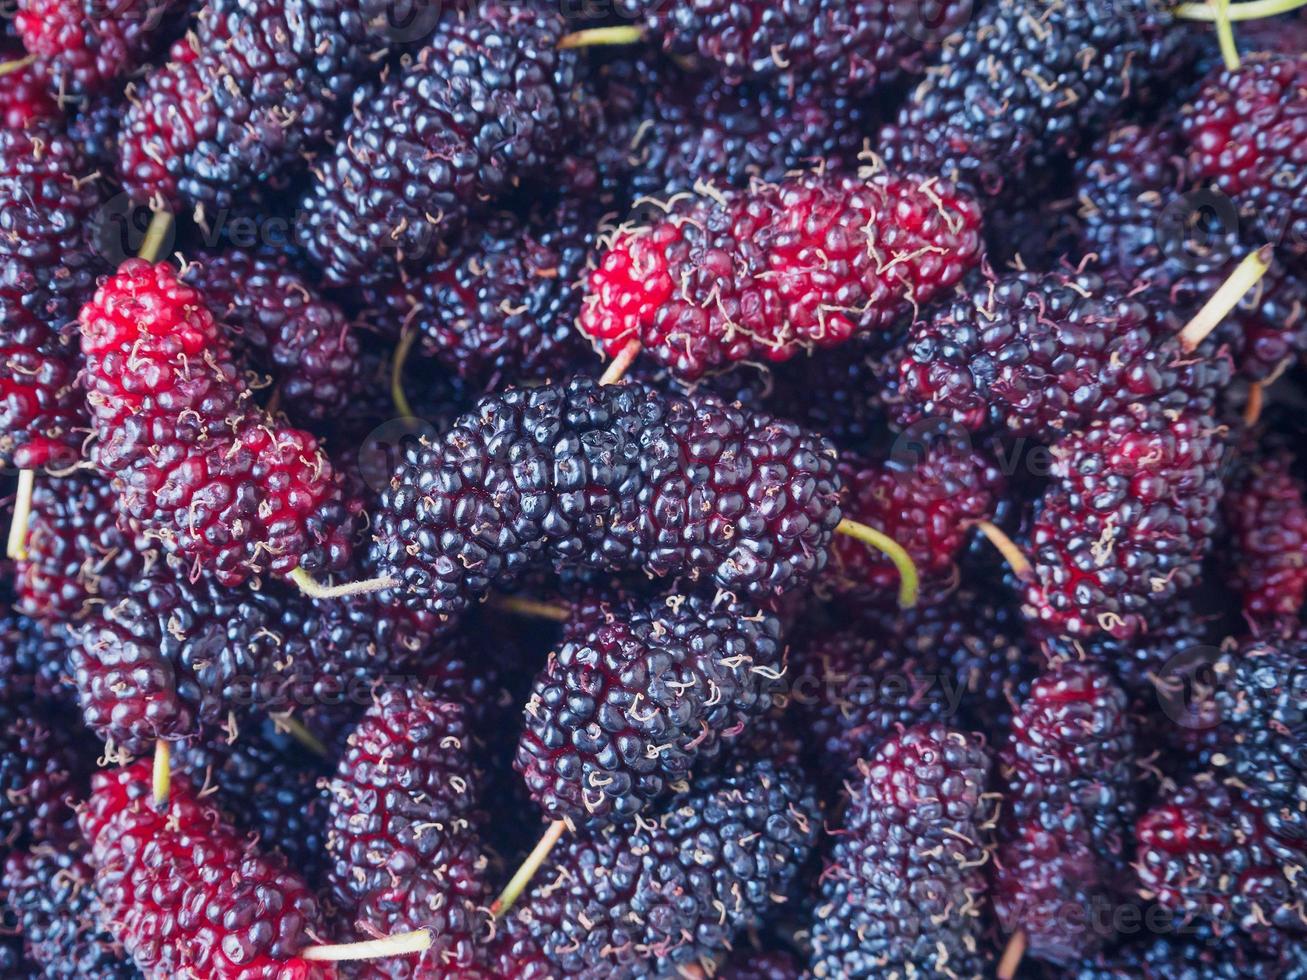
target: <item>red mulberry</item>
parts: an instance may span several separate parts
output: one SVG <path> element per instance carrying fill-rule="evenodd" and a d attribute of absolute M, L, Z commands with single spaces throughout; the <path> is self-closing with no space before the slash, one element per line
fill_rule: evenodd
<path fill-rule="evenodd" d="M 943 592 L 957 581 L 957 560 L 974 521 L 990 519 L 1004 490 L 1005 478 L 995 462 L 945 433 L 939 439 L 922 433 L 923 446 L 897 447 L 887 459 L 871 463 L 846 455 L 841 459 L 840 472 L 846 496 L 843 512 L 851 519 L 869 525 L 895 539 L 908 552 L 922 578 L 924 593 Z M 852 538 L 839 537 L 833 544 L 830 568 L 823 582 L 839 593 L 858 595 L 877 602 L 895 594 L 900 573 L 882 553 L 872 550 Z"/>
<path fill-rule="evenodd" d="M 698 760 L 711 758 L 773 704 L 766 678 L 779 678 L 783 670 L 779 619 L 763 611 L 709 601 L 697 596 L 671 596 L 644 603 L 601 606 L 593 616 L 569 626 L 569 636 L 537 677 L 526 707 L 525 726 L 515 761 L 532 795 L 551 820 L 568 818 L 578 825 L 627 820 L 646 809 L 662 793 L 687 777 Z"/>
<path fill-rule="evenodd" d="M 1195 583 L 1213 536 L 1222 492 L 1224 430 L 1208 417 L 1183 413 L 1172 419 L 1155 411 L 1141 410 L 1093 422 L 1088 428 L 1063 440 L 1053 449 L 1052 482 L 1038 504 L 1029 548 L 1035 577 L 1025 590 L 1026 607 L 1041 626 L 1077 637 L 1101 631 L 1124 639 L 1145 629 L 1152 610 Z"/>
<path fill-rule="evenodd" d="M 184 975 L 257 978 L 325 976 L 324 972 L 297 957 L 322 927 L 318 903 L 307 886 L 278 860 L 260 856 L 209 804 L 202 802 L 185 776 L 174 775 L 167 812 L 158 812 L 150 802 L 150 763 L 144 760 L 122 769 L 103 771 L 94 776 L 91 797 L 78 817 L 96 870 L 95 885 L 113 935 L 149 980 L 165 980 Z"/>
<path fill-rule="evenodd" d="M 228 340 L 196 291 L 180 283 L 171 267 L 130 259 L 106 282 L 81 314 L 82 343 L 87 359 L 87 396 L 99 438 L 96 450 L 98 465 L 116 473 L 120 512 L 136 532 L 161 540 L 168 551 L 186 559 L 231 586 L 264 569 L 286 575 L 298 567 L 338 569 L 347 564 L 352 546 L 352 503 L 345 500 L 341 480 L 311 434 L 275 424 L 246 404 L 248 392 L 238 377 Z"/>
<path fill-rule="evenodd" d="M 1181 120 L 1195 177 L 1210 181 L 1239 205 L 1243 213 L 1254 221 L 1265 239 L 1299 255 L 1307 251 L 1307 93 L 1307 54 L 1251 54 L 1237 70 L 1226 70 L 1209 79 L 1192 105 L 1185 108 Z"/>
<path fill-rule="evenodd" d="M 89 0 L 19 0 L 13 20 L 27 50 L 38 57 L 39 64 L 60 96 L 85 96 L 97 94 L 137 69 L 152 52 L 161 25 L 168 26 L 169 9 L 177 0 L 120 0 L 108 6 Z"/>
<path fill-rule="evenodd" d="M 1227 488 L 1223 501 L 1223 512 L 1233 546 L 1229 561 L 1231 575 L 1230 586 L 1242 596 L 1244 616 L 1262 629 L 1295 620 L 1307 599 L 1307 485 L 1295 477 L 1291 469 L 1292 459 L 1286 452 L 1251 459 Z"/>
<path fill-rule="evenodd" d="M 60 111 L 58 105 L 49 93 L 47 79 L 37 66 L 30 65 L 0 76 L 0 102 L 4 107 L 0 122 L 6 129 L 22 131 L 34 120 L 58 118 Z M 0 62 L 17 62 L 26 55 L 22 48 L 10 43 L 0 46 Z"/>
<path fill-rule="evenodd" d="M 941 181 L 876 173 L 865 178 L 811 173 L 778 184 L 688 197 L 674 205 L 670 215 L 650 227 L 618 229 L 593 274 L 578 326 L 606 353 L 613 356 L 634 340 L 686 380 L 746 358 L 786 361 L 805 348 L 835 346 L 855 335 L 889 332 L 916 307 L 954 285 L 981 257 L 980 214 L 973 202 Z"/>

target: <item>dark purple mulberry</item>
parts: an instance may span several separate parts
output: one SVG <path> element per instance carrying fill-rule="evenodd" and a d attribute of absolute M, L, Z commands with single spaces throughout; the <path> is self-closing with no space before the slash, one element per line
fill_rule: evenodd
<path fill-rule="evenodd" d="M 528 977 L 562 975 L 580 980 L 621 980 L 672 975 L 677 969 L 727 952 L 737 934 L 760 923 L 761 917 L 785 895 L 813 845 L 819 827 L 817 806 L 798 771 L 764 760 L 734 762 L 722 772 L 697 774 L 689 792 L 668 801 L 662 809 L 629 827 L 609 827 L 593 834 L 569 835 L 557 845 L 531 890 L 512 911 L 498 955 L 500 975 Z"/>
<path fill-rule="evenodd" d="M 674 396 L 635 381 L 603 388 L 587 378 L 487 396 L 436 444 L 410 447 L 374 515 L 372 561 L 380 573 L 398 580 L 397 590 L 409 605 L 445 615 L 456 614 L 493 587 L 508 587 L 535 564 L 608 571 L 637 570 L 709 581 L 743 599 L 764 599 L 800 587 L 824 567 L 827 549 L 840 517 L 833 448 L 795 426 L 728 406 L 713 395 Z"/>
<path fill-rule="evenodd" d="M 811 975 L 824 980 L 923 975 L 980 976 L 988 954 L 980 948 L 980 904 L 986 889 L 984 867 L 990 852 L 985 839 L 992 806 L 983 796 L 991 762 L 979 740 L 935 723 L 916 726 L 886 740 L 864 766 L 821 883 L 821 895 L 812 928 Z"/>
<path fill-rule="evenodd" d="M 629 820 L 680 781 L 687 780 L 696 762 L 712 757 L 773 705 L 767 681 L 782 677 L 781 627 L 778 617 L 764 611 L 690 595 L 601 606 L 592 618 L 570 624 L 567 638 L 537 677 L 525 711 L 525 725 L 515 761 L 532 795 L 551 820 L 567 818 L 577 825 Z"/>
<path fill-rule="evenodd" d="M 1134 819 L 1134 735 L 1128 724 L 1126 695 L 1104 670 L 1072 663 L 1040 676 L 1013 720 L 1011 736 L 998 761 L 1005 792 L 994 872 L 994 905 L 1005 932 L 1025 931 L 1029 957 L 1070 966 L 1085 957 L 1108 937 L 1096 933 L 1098 913 L 1109 907 L 1126 877 L 1131 832 Z"/>
<path fill-rule="evenodd" d="M 486 0 L 469 13 L 445 18 L 428 45 L 378 86 L 361 91 L 333 153 L 317 163 L 315 184 L 303 200 L 304 220 L 298 225 L 299 242 L 332 285 L 385 282 L 406 262 L 425 260 L 436 242 L 459 228 L 479 202 L 503 195 L 524 178 L 542 175 L 561 158 L 572 132 L 593 109 L 582 85 L 580 56 L 557 47 L 568 26 L 558 10 Z"/>

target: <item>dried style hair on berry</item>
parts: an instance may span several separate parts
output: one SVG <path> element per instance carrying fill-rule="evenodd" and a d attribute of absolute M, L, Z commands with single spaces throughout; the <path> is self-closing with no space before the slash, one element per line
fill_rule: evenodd
<path fill-rule="evenodd" d="M 764 760 L 736 760 L 720 771 L 697 773 L 688 792 L 674 798 L 630 827 L 610 827 L 592 834 L 568 835 L 558 845 L 527 895 L 500 924 L 495 963 L 499 976 L 563 976 L 592 980 L 674 975 L 678 970 L 726 954 L 745 931 L 759 926 L 767 912 L 783 900 L 809 853 L 819 830 L 819 810 L 799 771 Z"/>
<path fill-rule="evenodd" d="M 738 603 L 675 594 L 644 602 L 604 603 L 568 626 L 568 635 L 537 676 L 526 705 L 525 722 L 514 765 L 523 774 L 528 790 L 550 820 L 566 819 L 577 827 L 629 821 L 674 787 L 692 781 L 691 769 L 714 757 L 771 708 L 773 699 L 767 683 L 783 676 L 780 620 L 776 615 Z"/>
<path fill-rule="evenodd" d="M 5 129 L 21 131 L 36 120 L 57 118 L 60 112 L 59 105 L 49 92 L 47 78 L 33 59 L 25 64 L 29 57 L 21 46 L 9 42 L 0 44 L 0 64 L 23 65 L 0 75 L 0 103 L 3 107 L 0 123 Z"/>
<path fill-rule="evenodd" d="M 1051 670 L 1036 680 L 1012 722 L 1012 734 L 999 757 L 998 770 L 1004 787 L 1004 805 L 997 829 L 998 843 L 993 873 L 995 910 L 1005 933 L 1022 933 L 1028 957 L 1071 967 L 1111 938 L 1095 920 L 1095 909 L 1107 907 L 1129 876 L 1130 836 L 1134 819 L 1135 739 L 1126 713 L 1127 697 L 1103 669 L 1072 663 Z"/>
<path fill-rule="evenodd" d="M 380 576 L 398 583 L 392 591 L 409 606 L 445 616 L 457 615 L 493 588 L 507 588 L 532 567 L 644 572 L 713 584 L 743 600 L 763 600 L 800 588 L 825 566 L 830 541 L 840 520 L 834 450 L 825 440 L 776 419 L 736 408 L 707 393 L 678 397 L 637 381 L 604 387 L 587 378 L 514 390 L 484 397 L 434 444 L 410 446 L 373 514 L 371 564 Z"/>
<path fill-rule="evenodd" d="M 841 345 L 855 335 L 891 336 L 915 310 L 958 282 L 981 259 L 980 212 L 972 200 L 938 179 L 869 171 L 859 176 L 809 172 L 739 191 L 708 189 L 673 201 L 666 216 L 645 227 L 620 227 L 613 233 L 591 276 L 578 327 L 610 358 L 638 346 L 686 381 L 742 360 L 785 361 L 809 349 Z"/>
<path fill-rule="evenodd" d="M 562 14 L 545 6 L 490 0 L 443 19 L 429 43 L 375 85 L 360 90 L 334 150 L 315 163 L 313 185 L 303 199 L 304 220 L 298 224 L 299 243 L 331 285 L 375 284 L 393 277 L 402 266 L 427 261 L 438 243 L 463 227 L 470 213 L 487 201 L 505 195 L 524 179 L 546 176 L 563 155 L 574 131 L 585 129 L 598 110 L 585 86 L 584 66 L 576 52 L 558 50 L 567 25 Z"/>
<path fill-rule="evenodd" d="M 985 868 L 992 851 L 987 839 L 994 807 L 984 792 L 991 762 L 979 739 L 935 723 L 919 725 L 889 737 L 863 766 L 820 884 L 820 893 L 811 928 L 812 946 L 809 967 L 816 978 L 871 978 L 891 976 L 981 976 L 987 959 L 981 945 Z"/>

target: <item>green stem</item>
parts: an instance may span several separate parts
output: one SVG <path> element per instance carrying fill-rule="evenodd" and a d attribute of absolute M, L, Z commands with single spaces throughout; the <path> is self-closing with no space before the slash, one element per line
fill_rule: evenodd
<path fill-rule="evenodd" d="M 412 407 L 406 396 L 403 386 L 403 374 L 406 361 L 418 334 L 417 329 L 410 327 L 403 331 L 394 352 L 391 368 L 391 395 L 393 404 L 402 417 L 407 418 L 416 417 Z"/>
<path fill-rule="evenodd" d="M 566 829 L 566 822 L 560 820 L 552 822 L 545 833 L 496 900 L 491 906 L 491 913 L 496 918 L 501 918 L 513 905 L 532 879 Z"/>
<path fill-rule="evenodd" d="M 17 561 L 25 560 L 27 556 L 26 545 L 34 488 L 35 471 L 25 468 L 19 472 L 17 489 L 12 519 L 7 542 L 7 558 Z"/>
<path fill-rule="evenodd" d="M 332 599 L 376 592 L 398 585 L 398 580 L 384 576 L 371 579 L 331 586 L 325 586 L 317 582 L 306 570 L 297 567 L 287 576 L 300 590 L 311 598 L 320 599 Z"/>
<path fill-rule="evenodd" d="M 1241 63 L 1231 21 L 1229 16 L 1230 0 L 1216 0 L 1217 15 L 1216 30 L 1219 46 L 1226 68 L 1231 71 L 1236 71 L 1240 68 Z"/>
<path fill-rule="evenodd" d="M 914 562 L 903 547 L 884 533 L 868 526 L 845 518 L 837 525 L 836 532 L 856 539 L 880 551 L 888 557 L 898 570 L 900 577 L 899 604 L 901 608 L 911 608 L 916 605 L 919 592 L 919 576 Z"/>
<path fill-rule="evenodd" d="M 155 210 L 152 215 L 143 243 L 138 253 L 138 257 L 149 262 L 157 262 L 173 221 L 173 215 L 165 210 Z"/>
<path fill-rule="evenodd" d="M 1286 13 L 1307 5 L 1307 0 L 1244 0 L 1230 4 L 1226 15 L 1231 22 L 1258 20 Z M 1217 22 L 1220 16 L 1219 11 L 1211 3 L 1183 3 L 1173 8 L 1173 15 L 1179 18 L 1205 22 Z"/>

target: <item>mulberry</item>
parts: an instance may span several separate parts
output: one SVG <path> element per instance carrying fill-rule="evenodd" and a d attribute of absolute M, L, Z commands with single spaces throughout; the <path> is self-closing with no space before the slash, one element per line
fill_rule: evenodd
<path fill-rule="evenodd" d="M 477 202 L 502 196 L 522 178 L 545 174 L 567 149 L 568 135 L 593 107 L 584 86 L 577 54 L 557 48 L 567 26 L 560 11 L 488 0 L 466 16 L 445 18 L 428 44 L 406 66 L 356 100 L 352 117 L 346 120 L 335 151 L 318 165 L 316 182 L 303 201 L 304 220 L 298 227 L 299 242 L 330 284 L 378 283 L 392 277 L 399 267 L 432 251 L 433 244 L 461 226 Z"/>
<path fill-rule="evenodd" d="M 231 330 L 233 344 L 256 368 L 273 373 L 280 388 L 282 405 L 300 422 L 321 422 L 340 413 L 361 388 L 359 342 L 345 313 L 334 303 L 324 298 L 292 268 L 285 255 L 228 252 L 189 264 L 180 277 L 200 293 L 220 323 Z"/>
<path fill-rule="evenodd" d="M 150 802 L 150 762 L 143 760 L 128 767 L 95 774 L 88 803 L 78 816 L 82 831 L 90 845 L 96 889 L 113 935 L 149 980 L 187 975 L 271 978 L 279 976 L 320 977 L 323 973 L 297 957 L 322 927 L 318 903 L 307 886 L 278 860 L 262 857 L 206 803 L 202 802 L 184 775 L 173 776 L 168 811 L 158 813 Z"/>
<path fill-rule="evenodd" d="M 479 965 L 480 947 L 490 933 L 485 867 L 473 821 L 472 801 L 476 780 L 462 706 L 390 689 L 383 690 L 351 736 L 332 783 L 328 848 L 332 861 L 330 883 L 334 901 L 363 935 L 429 927 L 436 941 L 419 961 L 403 961 L 403 972 L 388 972 L 386 976 L 464 975 Z"/>
<path fill-rule="evenodd" d="M 1174 27 L 1170 13 L 1152 0 L 1057 0 L 1035 4 L 1022 0 L 1001 0 L 984 6 L 965 26 L 944 41 L 941 56 L 901 109 L 896 122 L 883 129 L 875 145 L 891 167 L 939 175 L 992 197 L 1049 167 L 1087 132 L 1094 132 L 1120 113 L 1129 96 L 1155 77 L 1164 78 L 1175 71 L 1188 50 L 1182 33 Z"/>
<path fill-rule="evenodd" d="M 1209 339 L 1194 354 L 1185 350 L 1157 300 L 1091 274 L 1017 272 L 983 282 L 950 306 L 914 324 L 897 358 L 892 410 L 896 423 L 907 429 L 941 417 L 971 432 L 996 431 L 1050 441 L 1139 402 L 1209 413 L 1233 374 L 1230 359 Z"/>
<path fill-rule="evenodd" d="M 935 40 L 965 25 L 973 10 L 968 3 L 951 0 L 931 9 L 929 22 L 922 7 L 899 0 L 823 0 L 817 3 L 770 3 L 758 0 L 664 4 L 646 0 L 619 0 L 616 12 L 629 19 L 641 19 L 669 54 L 699 57 L 733 82 L 760 78 L 782 88 L 806 81 L 836 91 L 866 93 L 903 75 L 920 72 Z"/>
<path fill-rule="evenodd" d="M 890 737 L 865 764 L 821 885 L 820 901 L 812 928 L 811 973 L 818 978 L 888 977 L 945 974 L 980 976 L 984 971 L 984 955 L 979 945 L 979 902 L 985 891 L 984 865 L 990 853 L 985 838 L 991 808 L 983 796 L 991 761 L 977 739 L 936 724 L 924 724 Z"/>
<path fill-rule="evenodd" d="M 1209 181 L 1238 204 L 1242 212 L 1256 224 L 1264 239 L 1298 255 L 1307 251 L 1307 169 L 1303 166 L 1307 156 L 1307 95 L 1307 57 L 1301 53 L 1280 55 L 1268 53 L 1250 55 L 1237 70 L 1225 70 L 1209 79 L 1191 106 L 1184 108 L 1180 123 L 1189 151 L 1190 163 L 1197 178 Z"/>
<path fill-rule="evenodd" d="M 38 62 L 57 94 L 81 97 L 100 94 L 115 82 L 136 70 L 152 52 L 161 29 L 171 26 L 170 9 L 177 0 L 121 0 L 108 8 L 88 0 L 18 0 L 14 23 L 27 50 L 38 57 Z"/>
<path fill-rule="evenodd" d="M 923 446 L 897 447 L 887 459 L 871 463 L 846 455 L 840 461 L 840 477 L 847 491 L 843 511 L 850 518 L 877 528 L 903 546 L 914 562 L 926 593 L 945 591 L 957 581 L 956 563 L 973 522 L 990 519 L 1004 490 L 1005 478 L 994 461 L 943 433 L 943 439 L 922 433 Z M 830 570 L 822 582 L 841 594 L 852 594 L 875 601 L 894 594 L 900 572 L 881 554 L 850 538 L 839 537 L 833 545 Z"/>
<path fill-rule="evenodd" d="M 1082 637 L 1101 631 L 1125 639 L 1145 629 L 1151 611 L 1194 584 L 1214 534 L 1223 485 L 1224 431 L 1208 417 L 1183 413 L 1171 419 L 1153 410 L 1142 409 L 1095 422 L 1055 446 L 1051 483 L 1038 504 L 1029 546 L 1034 577 L 1025 590 L 1025 603 L 1030 615 L 1044 628 Z"/>
<path fill-rule="evenodd" d="M 582 980 L 663 977 L 683 966 L 727 952 L 735 935 L 754 925 L 787 890 L 810 851 L 818 830 L 818 810 L 798 771 L 763 760 L 734 762 L 721 772 L 696 775 L 689 793 L 670 799 L 661 810 L 630 827 L 612 827 L 587 835 L 569 836 L 556 847 L 529 894 L 511 912 L 499 958 L 501 976 L 564 975 Z"/>
<path fill-rule="evenodd" d="M 670 214 L 650 227 L 618 229 L 591 276 L 578 327 L 611 357 L 635 340 L 683 379 L 692 380 L 706 372 L 750 357 L 784 362 L 806 348 L 837 346 L 856 334 L 889 333 L 918 306 L 955 284 L 981 257 L 980 214 L 973 202 L 941 181 L 879 173 L 859 177 L 808 172 L 778 184 L 688 197 L 675 204 Z"/>
<path fill-rule="evenodd" d="M 131 980 L 139 975 L 110 936 L 99 923 L 102 912 L 94 883 L 93 872 L 80 839 L 42 843 L 28 851 L 13 852 L 5 863 L 3 881 L 6 905 L 15 917 L 28 959 L 43 971 L 38 975 L 49 979 L 81 977 L 85 980 Z"/>
<path fill-rule="evenodd" d="M 398 332 L 407 325 L 421 332 L 422 351 L 465 380 L 472 390 L 494 390 L 510 383 L 563 377 L 583 356 L 586 347 L 573 326 L 582 301 L 579 281 L 593 246 L 598 218 L 589 207 L 567 199 L 526 220 L 511 211 L 492 214 L 458 246 L 439 245 L 437 255 L 419 269 L 402 273 L 399 281 L 382 293 L 382 318 Z"/>
<path fill-rule="evenodd" d="M 840 517 L 834 455 L 828 444 L 786 423 L 730 407 L 711 394 L 677 397 L 636 382 L 604 387 L 586 378 L 484 397 L 473 412 L 459 419 L 437 444 L 410 446 L 374 517 L 372 563 L 410 606 L 447 616 L 459 613 L 492 587 L 507 588 L 536 563 L 604 571 L 635 570 L 709 580 L 743 600 L 762 599 L 799 587 L 824 567 L 827 549 Z"/>
<path fill-rule="evenodd" d="M 709 601 L 697 596 L 676 596 L 645 603 L 602 605 L 595 616 L 570 624 L 568 636 L 536 679 L 526 709 L 525 726 L 515 761 L 533 797 L 551 820 L 568 819 L 577 825 L 629 820 L 688 775 L 698 760 L 711 758 L 773 704 L 765 679 L 781 675 L 781 628 L 778 618 L 761 610 Z"/>
<path fill-rule="evenodd" d="M 1011 736 L 1000 757 L 999 769 L 1005 785 L 1005 804 L 998 828 L 998 846 L 994 877 L 994 906 L 1006 932 L 1024 931 L 1029 956 L 1061 965 L 1075 965 L 1104 941 L 1097 915 L 1109 905 L 1127 874 L 1128 849 L 1135 811 L 1133 796 L 1134 736 L 1127 722 L 1127 697 L 1105 671 L 1072 663 L 1042 675 L 1013 720 Z"/>
<path fill-rule="evenodd" d="M 119 513 L 137 533 L 161 540 L 169 553 L 182 556 L 230 586 L 263 569 L 286 575 L 298 568 L 342 569 L 351 555 L 354 502 L 345 500 L 342 482 L 313 437 L 304 431 L 277 425 L 247 405 L 248 390 L 239 380 L 229 343 L 198 293 L 180 282 L 170 266 L 132 259 L 122 265 L 81 312 L 80 325 L 86 359 L 87 398 L 99 439 L 95 452 L 100 468 L 116 472 Z"/>
<path fill-rule="evenodd" d="M 1294 621 L 1307 599 L 1307 485 L 1293 475 L 1292 458 L 1285 452 L 1251 459 L 1227 488 L 1222 509 L 1231 540 L 1230 586 L 1241 595 L 1244 615 L 1261 629 Z"/>

